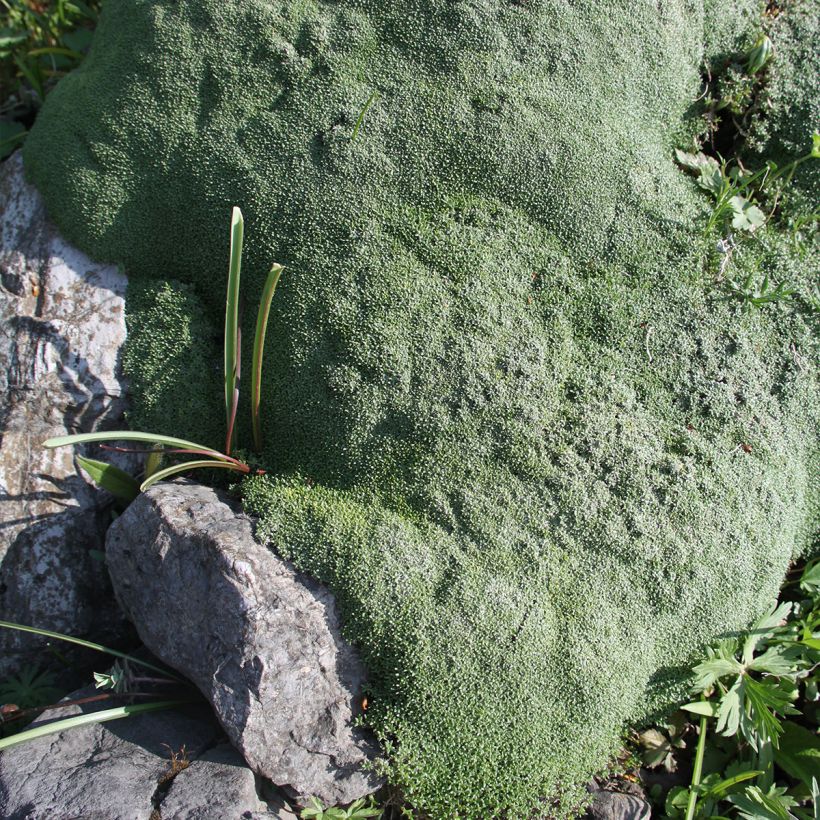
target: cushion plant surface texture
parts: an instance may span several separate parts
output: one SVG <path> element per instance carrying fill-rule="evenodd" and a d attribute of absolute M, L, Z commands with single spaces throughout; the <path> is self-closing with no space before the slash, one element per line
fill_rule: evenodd
<path fill-rule="evenodd" d="M 717 235 L 703 236 L 713 201 L 674 162 L 674 147 L 694 148 L 703 60 L 750 47 L 760 30 L 764 3 L 626 0 L 592 3 L 540 0 L 107 0 L 90 55 L 49 97 L 26 144 L 26 165 L 67 238 L 98 258 L 122 263 L 131 277 L 126 365 L 136 392 L 133 426 L 222 446 L 221 332 L 231 205 L 245 212 L 244 338 L 251 339 L 258 295 L 271 262 L 287 265 L 274 301 L 264 365 L 262 476 L 244 482 L 245 505 L 260 517 L 259 536 L 333 589 L 370 675 L 367 720 L 383 740 L 391 778 L 431 818 L 525 818 L 539 804 L 553 817 L 570 816 L 585 778 L 608 761 L 626 721 L 642 720 L 685 694 L 687 668 L 711 639 L 746 626 L 773 602 L 790 559 L 809 550 L 818 524 L 818 396 L 816 322 L 810 280 L 819 263 L 817 245 L 766 226 L 733 253 L 726 275 L 790 282 L 794 298 L 754 311 L 722 290 Z M 810 99 L 793 61 L 812 50 L 790 48 L 786 74 L 767 69 L 781 99 Z M 779 113 L 766 138 L 781 152 L 798 140 L 799 122 Z M 810 191 L 805 162 L 794 182 Z M 812 146 L 807 118 L 801 153 Z"/>

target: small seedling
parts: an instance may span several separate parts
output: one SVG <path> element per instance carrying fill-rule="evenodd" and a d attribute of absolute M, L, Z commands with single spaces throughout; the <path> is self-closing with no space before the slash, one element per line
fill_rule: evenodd
<path fill-rule="evenodd" d="M 79 464 L 98 484 L 120 498 L 129 501 L 156 482 L 195 468 L 225 469 L 245 474 L 254 472 L 247 463 L 232 456 L 241 372 L 241 336 L 239 320 L 239 292 L 244 224 L 241 209 L 233 207 L 230 236 L 230 255 L 225 317 L 224 362 L 224 396 L 227 432 L 224 453 L 204 445 L 182 439 L 157 434 L 127 431 L 111 431 L 55 437 L 44 442 L 44 447 L 56 447 L 90 443 L 118 441 L 139 442 L 153 446 L 146 450 L 115 448 L 123 452 L 142 452 L 149 454 L 149 465 L 144 480 L 139 484 L 124 471 L 96 460 L 78 457 Z M 254 344 L 251 390 L 251 404 L 254 444 L 258 452 L 262 445 L 260 410 L 261 398 L 262 358 L 271 304 L 283 267 L 274 263 L 267 277 L 259 307 Z M 205 459 L 196 459 L 157 469 L 157 458 L 162 455 L 205 456 Z M 257 475 L 265 472 L 257 469 Z"/>
<path fill-rule="evenodd" d="M 334 807 L 325 807 L 316 797 L 309 797 L 309 807 L 302 810 L 300 817 L 304 820 L 364 820 L 382 816 L 383 810 L 375 805 L 372 797 L 367 800 L 361 798 L 353 802 L 348 808 Z"/>
<path fill-rule="evenodd" d="M 744 307 L 751 309 L 759 309 L 767 305 L 785 301 L 791 299 L 797 290 L 782 282 L 773 288 L 767 274 L 759 285 L 755 283 L 754 273 L 749 273 L 743 282 L 729 279 L 724 283 L 728 293 L 724 299 L 737 299 L 741 301 Z"/>
<path fill-rule="evenodd" d="M 791 181 L 797 168 L 808 160 L 820 158 L 820 133 L 816 132 L 812 135 L 812 150 L 779 169 L 774 162 L 768 162 L 765 167 L 755 172 L 749 172 L 738 163 L 733 165 L 700 152 L 694 154 L 679 150 L 675 152 L 678 163 L 697 175 L 699 186 L 710 193 L 715 199 L 715 206 L 706 227 L 707 234 L 715 227 L 730 224 L 734 230 L 752 233 L 762 227 L 775 211 L 779 197 Z M 769 192 L 775 194 L 768 216 L 759 206 L 759 199 Z"/>

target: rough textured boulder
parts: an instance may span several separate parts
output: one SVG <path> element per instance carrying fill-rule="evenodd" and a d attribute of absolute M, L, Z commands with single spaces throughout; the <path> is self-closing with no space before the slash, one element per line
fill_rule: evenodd
<path fill-rule="evenodd" d="M 587 813 L 585 820 L 648 820 L 651 816 L 651 808 L 648 802 L 640 797 L 632 794 L 602 790 L 596 790 L 591 797 L 593 801 Z"/>
<path fill-rule="evenodd" d="M 188 707 L 182 710 L 141 714 L 106 723 L 70 729 L 29 742 L 0 753 L 0 815 L 8 820 L 51 820 L 71 817 L 86 820 L 279 820 L 293 820 L 294 816 L 279 800 L 271 804 L 257 796 L 255 776 L 228 742 L 207 707 Z M 35 726 L 106 707 L 104 703 L 84 707 L 70 706 L 55 710 L 37 720 Z M 71 698 L 79 698 L 95 693 L 91 688 L 73 693 Z M 173 765 L 172 754 L 181 764 L 188 763 L 187 768 Z"/>
<path fill-rule="evenodd" d="M 110 515 L 103 509 L 111 499 L 90 485 L 76 467 L 72 450 L 45 450 L 40 443 L 51 436 L 120 424 L 124 407 L 124 389 L 118 353 L 125 337 L 124 302 L 126 279 L 115 267 L 92 263 L 86 255 L 66 244 L 47 217 L 39 193 L 23 179 L 22 158 L 18 152 L 0 167 L 0 434 L 0 619 L 108 640 L 122 628 L 122 619 L 115 607 L 104 566 L 89 553 L 102 548 Z M 0 678 L 26 662 L 38 662 L 42 640 L 0 629 Z"/>
<path fill-rule="evenodd" d="M 354 652 L 341 638 L 335 602 L 327 590 L 299 573 L 254 540 L 250 520 L 235 511 L 225 498 L 209 488 L 187 483 L 156 485 L 132 503 L 110 528 L 105 551 L 116 595 L 149 650 L 195 683 L 211 703 L 228 736 L 255 771 L 290 789 L 302 800 L 313 794 L 328 804 L 346 803 L 376 790 L 381 781 L 361 768 L 378 750 L 350 723 L 359 711 L 364 674 Z"/>
<path fill-rule="evenodd" d="M 703 59 L 748 46 L 761 22 L 758 0 L 572 3 L 555 0 L 108 0 L 90 55 L 50 96 L 26 145 L 26 164 L 68 237 L 100 258 L 122 261 L 132 276 L 128 361 L 142 426 L 196 437 L 201 427 L 217 447 L 221 391 L 187 378 L 156 378 L 195 362 L 206 377 L 219 371 L 219 333 L 231 204 L 246 215 L 245 332 L 251 338 L 256 296 L 272 260 L 288 265 L 273 307 L 263 396 L 268 476 L 244 486 L 248 509 L 262 516 L 258 534 L 337 595 L 346 631 L 367 666 L 371 691 L 367 720 L 392 747 L 390 777 L 432 818 L 525 817 L 540 798 L 554 800 L 557 816 L 577 802 L 573 788 L 608 760 L 624 721 L 644 718 L 683 694 L 687 667 L 713 637 L 742 628 L 769 605 L 792 557 L 807 549 L 817 528 L 820 407 L 811 272 L 818 269 L 818 250 L 768 228 L 732 257 L 727 273 L 791 283 L 801 295 L 756 312 L 725 296 L 714 236 L 703 236 L 712 201 L 674 162 L 674 148 L 693 148 Z M 816 89 L 818 74 L 808 69 L 794 74 Z M 771 82 L 794 85 L 773 62 Z"/>

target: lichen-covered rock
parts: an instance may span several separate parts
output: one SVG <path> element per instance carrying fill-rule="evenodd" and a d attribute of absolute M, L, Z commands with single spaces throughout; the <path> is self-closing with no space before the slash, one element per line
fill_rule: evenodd
<path fill-rule="evenodd" d="M 378 789 L 381 780 L 363 768 L 378 751 L 365 732 L 352 726 L 354 714 L 359 714 L 364 676 L 359 660 L 340 635 L 337 610 L 332 595 L 313 580 L 301 575 L 254 540 L 250 521 L 211 488 L 185 483 L 153 486 L 130 505 L 110 528 L 106 544 L 107 563 L 118 599 L 151 652 L 195 683 L 212 705 L 226 733 L 255 771 L 281 786 L 287 786 L 303 803 L 312 795 L 329 804 L 348 803 Z"/>
<path fill-rule="evenodd" d="M 118 354 L 125 337 L 124 302 L 126 279 L 115 267 L 98 265 L 63 240 L 46 216 L 44 203 L 35 189 L 24 181 L 22 159 L 18 152 L 0 167 L 0 451 L 0 619 L 111 642 L 125 625 L 116 608 L 104 566 L 91 553 L 103 549 L 110 498 L 90 484 L 76 466 L 72 449 L 46 450 L 40 444 L 49 437 L 121 424 L 125 399 Z M 0 679 L 26 664 L 42 664 L 42 639 L 4 629 L 0 631 Z"/>
<path fill-rule="evenodd" d="M 816 327 L 808 298 L 819 252 L 764 231 L 731 259 L 730 274 L 790 282 L 801 297 L 754 312 L 717 298 L 719 259 L 702 232 L 711 201 L 674 163 L 673 148 L 691 146 L 702 59 L 742 42 L 760 4 L 730 0 L 567 4 L 558 0 L 108 0 L 88 61 L 53 91 L 26 145 L 27 166 L 69 237 L 98 256 L 123 261 L 139 282 L 139 314 L 131 317 L 132 369 L 146 426 L 196 437 L 198 423 L 219 413 L 221 391 L 152 380 L 174 344 L 176 363 L 218 345 L 231 204 L 246 213 L 245 334 L 250 339 L 258 290 L 272 260 L 288 265 L 275 300 L 264 372 L 265 464 L 272 476 L 245 484 L 247 507 L 261 516 L 259 535 L 335 591 L 347 631 L 368 666 L 371 691 L 367 720 L 391 746 L 392 778 L 432 817 L 524 817 L 539 799 L 555 800 L 554 814 L 576 804 L 578 784 L 605 762 L 622 726 L 682 694 L 686 667 L 712 637 L 742 627 L 770 603 L 791 557 L 807 548 L 818 522 L 818 397 Z M 169 303 L 202 304 L 197 335 L 161 309 Z"/>
<path fill-rule="evenodd" d="M 274 806 L 257 796 L 255 776 L 228 742 L 207 707 L 198 706 L 172 711 L 142 713 L 111 722 L 66 729 L 0 752 L 0 815 L 7 820 L 53 820 L 72 817 L 87 820 L 224 820 L 228 818 L 252 818 L 256 820 L 293 820 L 294 815 L 280 804 Z M 68 706 L 45 713 L 33 725 L 40 725 L 107 708 L 111 704 L 99 703 Z M 97 694 L 92 687 L 72 693 L 71 700 Z"/>

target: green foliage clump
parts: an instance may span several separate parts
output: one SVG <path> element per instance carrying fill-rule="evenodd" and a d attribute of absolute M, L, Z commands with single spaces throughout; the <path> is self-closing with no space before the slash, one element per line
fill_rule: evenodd
<path fill-rule="evenodd" d="M 220 443 L 201 427 L 222 419 L 218 336 L 224 296 L 225 220 L 235 202 L 246 216 L 245 287 L 259 293 L 272 258 L 287 266 L 272 311 L 265 366 L 265 476 L 243 482 L 247 509 L 261 517 L 259 532 L 285 556 L 332 587 L 371 676 L 367 721 L 385 742 L 386 768 L 408 797 L 433 818 L 525 817 L 540 800 L 554 816 L 567 816 L 580 798 L 578 786 L 616 748 L 622 724 L 666 707 L 681 695 L 692 657 L 716 635 L 745 627 L 774 598 L 790 558 L 805 548 L 818 523 L 818 393 L 813 316 L 785 299 L 752 312 L 713 293 L 714 251 L 701 235 L 709 204 L 675 165 L 673 150 L 691 140 L 707 19 L 748 12 L 748 4 L 709 2 L 563 4 L 545 1 L 246 0 L 108 1 L 88 60 L 53 91 L 26 146 L 26 165 L 66 236 L 96 256 L 123 262 L 132 278 L 128 370 L 135 385 L 137 426 Z M 734 254 L 732 274 L 743 282 L 750 271 L 808 294 L 819 249 L 755 233 L 755 242 Z M 734 37 L 731 20 L 711 43 Z M 215 383 L 199 392 L 200 373 Z"/>

